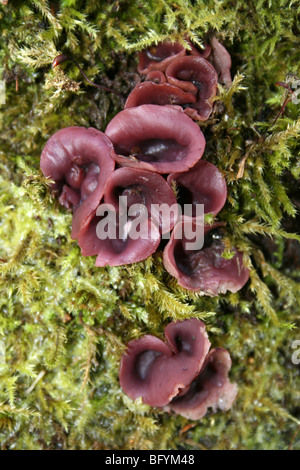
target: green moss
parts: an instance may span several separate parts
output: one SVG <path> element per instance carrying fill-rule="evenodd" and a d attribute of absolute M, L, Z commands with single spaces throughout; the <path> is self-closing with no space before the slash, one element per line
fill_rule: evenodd
<path fill-rule="evenodd" d="M 0 6 L 0 59 L 7 90 L 6 105 L 0 106 L 0 444 L 2 449 L 179 449 L 275 449 L 300 448 L 299 419 L 299 368 L 292 363 L 293 341 L 300 338 L 298 329 L 300 308 L 299 279 L 300 274 L 299 213 L 299 106 L 289 102 L 282 117 L 274 122 L 285 96 L 285 90 L 274 85 L 291 73 L 298 75 L 299 27 L 296 1 L 276 0 L 271 2 L 180 0 L 120 1 L 43 0 L 19 1 Z M 232 55 L 235 79 L 229 91 L 220 87 L 215 114 L 202 125 L 207 141 L 205 157 L 223 171 L 229 187 L 228 201 L 218 218 L 226 223 L 226 257 L 230 256 L 232 245 L 240 248 L 251 271 L 251 280 L 239 293 L 222 295 L 216 298 L 202 297 L 184 290 L 165 271 L 159 254 L 140 264 L 117 268 L 94 268 L 94 258 L 83 258 L 77 245 L 70 237 L 71 216 L 52 199 L 48 184 L 39 171 L 39 157 L 46 140 L 58 129 L 72 125 L 93 126 L 101 130 L 124 105 L 118 97 L 97 90 L 84 83 L 73 63 L 67 63 L 54 70 L 50 69 L 53 58 L 61 52 L 72 54 L 94 81 L 119 90 L 126 97 L 134 85 L 137 61 L 135 51 L 165 38 L 184 42 L 187 35 L 200 45 L 208 33 L 214 33 L 222 40 Z M 205 321 L 213 345 L 229 348 L 233 360 L 232 379 L 239 383 L 239 396 L 232 411 L 208 416 L 188 428 L 189 421 L 131 401 L 122 392 L 118 383 L 118 370 L 121 353 L 129 340 L 148 332 L 162 338 L 164 326 L 172 319 L 182 319 L 197 316 Z"/>

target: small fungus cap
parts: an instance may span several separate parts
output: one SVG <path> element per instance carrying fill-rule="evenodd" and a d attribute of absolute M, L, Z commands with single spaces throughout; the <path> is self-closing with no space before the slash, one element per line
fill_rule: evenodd
<path fill-rule="evenodd" d="M 203 160 L 200 160 L 196 165 L 185 172 L 181 173 L 173 173 L 169 175 L 167 179 L 169 183 L 176 182 L 178 195 L 178 200 L 181 205 L 188 204 L 192 204 L 193 208 L 192 214 L 195 216 L 196 212 L 195 213 L 196 204 L 204 204 L 204 214 L 211 213 L 215 215 L 222 209 L 226 201 L 227 195 L 227 187 L 225 179 L 219 169 L 211 163 Z"/>
<path fill-rule="evenodd" d="M 128 97 L 124 107 L 126 109 L 131 108 L 145 104 L 153 104 L 162 106 L 169 105 L 173 105 L 178 106 L 188 104 L 192 104 L 196 102 L 196 96 L 192 93 L 188 93 L 175 86 L 168 83 L 155 83 L 151 81 L 145 81 L 134 88 Z"/>
<path fill-rule="evenodd" d="M 225 249 L 222 239 L 222 235 L 218 230 L 222 223 L 216 223 L 211 226 L 205 226 L 203 229 L 203 222 L 190 218 L 186 218 L 176 224 L 170 239 L 163 252 L 163 262 L 166 269 L 171 275 L 177 278 L 179 285 L 189 290 L 197 291 L 205 295 L 215 296 L 224 293 L 228 290 L 234 293 L 241 289 L 247 281 L 249 277 L 249 270 L 243 266 L 243 254 L 236 250 L 234 256 L 230 259 L 225 259 L 222 255 Z M 188 240 L 185 235 L 186 231 L 197 234 L 197 230 L 204 230 L 204 244 L 202 248 L 195 250 L 187 248 L 188 244 L 195 240 Z"/>
<path fill-rule="evenodd" d="M 165 71 L 167 66 L 174 58 L 182 56 L 186 53 L 185 49 L 182 45 L 178 43 L 165 42 L 161 42 L 156 45 L 151 46 L 144 50 L 139 53 L 139 57 L 138 72 L 142 74 L 147 74 L 152 71 L 155 70 Z"/>
<path fill-rule="evenodd" d="M 208 354 L 201 370 L 199 374 L 193 382 L 187 388 L 186 393 L 176 397 L 172 400 L 168 408 L 176 413 L 181 415 L 187 419 L 198 420 L 205 416 L 210 407 L 215 413 L 219 409 L 223 411 L 227 411 L 232 407 L 233 403 L 236 398 L 238 390 L 237 384 L 230 382 L 228 375 L 231 368 L 231 359 L 227 350 L 222 348 L 217 348 L 211 350 Z"/>
<path fill-rule="evenodd" d="M 196 102 L 187 108 L 186 108 L 185 112 L 193 118 L 202 121 L 206 120 L 210 116 L 212 109 L 212 105 L 209 100 L 216 95 L 217 90 L 218 76 L 214 67 L 204 58 L 193 55 L 176 58 L 170 63 L 166 70 L 166 76 L 169 83 L 180 88 L 186 92 L 194 93 L 196 97 Z"/>

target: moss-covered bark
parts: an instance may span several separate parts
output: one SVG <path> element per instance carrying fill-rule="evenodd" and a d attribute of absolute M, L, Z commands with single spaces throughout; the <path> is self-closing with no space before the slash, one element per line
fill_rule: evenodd
<path fill-rule="evenodd" d="M 0 6 L 0 62 L 6 86 L 6 105 L 0 105 L 0 445 L 2 449 L 203 449 L 275 449 L 300 448 L 299 366 L 292 363 L 293 341 L 299 339 L 300 292 L 298 283 L 300 274 L 299 198 L 299 104 L 289 102 L 282 117 L 276 118 L 287 92 L 274 83 L 287 80 L 287 74 L 299 75 L 299 24 L 297 20 L 297 2 L 289 0 L 256 1 L 152 0 L 148 1 L 16 0 Z M 53 70 L 50 63 L 60 52 L 72 54 L 93 80 L 118 90 L 126 97 L 137 79 L 135 51 L 163 39 L 183 41 L 188 36 L 199 45 L 212 32 L 221 39 L 231 53 L 235 78 L 230 90 L 220 88 L 214 115 L 201 126 L 208 142 L 204 156 L 222 170 L 228 183 L 229 198 L 218 219 L 226 222 L 228 257 L 232 245 L 245 251 L 245 262 L 251 270 L 250 282 L 237 294 L 228 294 L 213 298 L 197 296 L 181 289 L 164 270 L 159 253 L 149 260 L 135 265 L 117 268 L 94 268 L 94 258 L 82 258 L 77 243 L 70 239 L 71 216 L 52 199 L 47 182 L 39 172 L 39 155 L 46 141 L 58 129 L 71 125 L 94 126 L 102 131 L 113 116 L 122 109 L 122 99 L 91 87 L 83 81 L 77 69 L 70 61 Z M 182 319 L 195 316 L 205 321 L 213 346 L 227 347 L 233 359 L 231 378 L 239 384 L 239 396 L 232 411 L 208 416 L 194 423 L 132 401 L 123 394 L 118 383 L 118 370 L 121 353 L 128 340 L 149 332 L 161 338 L 164 326 L 172 319 Z"/>

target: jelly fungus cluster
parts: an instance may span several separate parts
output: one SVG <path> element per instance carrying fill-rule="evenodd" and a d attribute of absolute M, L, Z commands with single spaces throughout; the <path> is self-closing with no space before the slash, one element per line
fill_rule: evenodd
<path fill-rule="evenodd" d="M 198 215 L 197 206 L 203 205 L 205 214 L 212 213 L 215 217 L 226 203 L 227 187 L 223 175 L 215 165 L 201 159 L 205 148 L 205 139 L 197 121 L 207 121 L 212 111 L 211 99 L 216 95 L 218 81 L 227 86 L 231 83 L 231 60 L 229 54 L 215 37 L 200 51 L 191 43 L 189 52 L 180 44 L 164 42 L 140 52 L 138 71 L 145 77 L 145 81 L 137 85 L 128 96 L 124 109 L 116 115 L 108 125 L 104 133 L 93 128 L 71 127 L 59 130 L 48 141 L 42 152 L 40 165 L 44 175 L 54 181 L 53 188 L 63 206 L 73 211 L 72 238 L 77 240 L 83 256 L 96 256 L 96 266 L 115 266 L 133 263 L 146 259 L 158 249 L 163 235 L 171 234 L 163 252 L 163 262 L 167 271 L 178 280 L 179 285 L 187 289 L 214 296 L 227 291 L 236 292 L 248 281 L 249 271 L 243 265 L 243 254 L 236 250 L 230 260 L 222 257 L 225 247 L 222 241 L 224 223 L 216 222 L 208 227 Z M 223 348 L 212 349 L 204 325 L 200 320 L 193 318 L 179 322 L 171 322 L 164 330 L 166 342 L 150 335 L 131 341 L 122 357 L 119 377 L 121 386 L 126 394 L 133 399 L 141 398 L 145 404 L 173 411 L 189 419 L 201 419 L 209 408 L 226 410 L 230 408 L 237 394 L 237 385 L 229 382 L 228 373 L 232 365 L 229 353 Z M 114 220 L 114 237 L 98 237 L 97 227 L 111 207 L 119 217 Z M 198 225 L 203 230 L 205 242 L 200 249 L 190 249 L 191 239 L 186 238 L 186 227 L 194 234 Z M 140 222 L 139 237 L 131 236 L 138 211 L 131 211 L 135 206 L 146 208 L 147 217 Z M 57 66 L 71 57 L 63 55 L 56 57 L 53 65 Z M 163 205 L 171 210 L 167 221 L 158 208 Z M 127 216 L 125 233 L 120 224 L 120 218 L 123 214 Z M 178 210 L 187 204 L 193 209 L 187 215 Z M 120 202 L 125 196 L 127 201 L 126 209 Z"/>
<path fill-rule="evenodd" d="M 218 80 L 227 86 L 231 83 L 230 67 L 231 63 L 230 55 L 215 37 L 200 51 L 190 42 L 191 51 L 187 51 L 181 44 L 168 42 L 160 43 L 141 52 L 139 57 L 138 72 L 145 76 L 145 81 L 136 86 L 128 97 L 123 111 L 119 112 L 108 125 L 104 133 L 93 128 L 71 127 L 59 130 L 47 142 L 41 154 L 41 167 L 43 174 L 54 181 L 53 188 L 59 196 L 60 204 L 73 211 L 72 238 L 77 240 L 83 256 L 97 256 L 95 266 L 116 266 L 138 262 L 152 255 L 160 245 L 162 234 L 171 233 L 169 241 L 164 249 L 163 258 L 164 266 L 171 275 L 176 277 L 182 287 L 209 295 L 216 295 L 227 291 L 236 292 L 248 281 L 249 272 L 243 265 L 242 254 L 236 250 L 232 259 L 223 259 L 222 224 L 217 222 L 212 226 L 201 226 L 204 233 L 204 246 L 200 249 L 190 249 L 185 236 L 175 236 L 204 223 L 197 218 L 196 207 L 200 204 L 204 204 L 204 213 L 218 214 L 226 202 L 227 190 L 225 179 L 217 167 L 211 163 L 201 160 L 205 147 L 205 139 L 197 121 L 207 120 L 213 110 L 210 100 L 216 94 Z M 97 227 L 102 220 L 105 207 L 113 207 L 119 217 L 122 211 L 119 202 L 121 196 L 127 197 L 128 220 L 125 233 L 120 226 L 120 217 L 115 218 L 114 237 L 98 238 Z M 148 217 L 140 223 L 139 238 L 131 236 L 136 212 L 132 215 L 129 210 L 139 204 L 147 208 Z M 167 222 L 155 208 L 159 203 L 175 209 Z M 192 212 L 189 217 L 181 216 L 176 208 L 191 204 Z M 68 59 L 64 54 L 54 60 L 55 66 Z M 176 197 L 172 187 L 175 183 L 177 190 Z"/>

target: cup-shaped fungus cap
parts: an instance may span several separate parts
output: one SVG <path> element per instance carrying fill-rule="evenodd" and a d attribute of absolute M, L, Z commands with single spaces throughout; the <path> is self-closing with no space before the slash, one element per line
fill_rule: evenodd
<path fill-rule="evenodd" d="M 122 220 L 122 218 L 112 205 L 101 204 L 97 212 L 101 210 L 101 216 L 95 215 L 91 221 L 80 233 L 78 237 L 78 242 L 83 256 L 90 256 L 97 255 L 95 266 L 101 267 L 108 266 L 120 266 L 139 262 L 146 259 L 154 253 L 157 249 L 161 239 L 159 228 L 155 223 L 146 217 L 140 218 L 138 223 L 130 219 Z"/>
<path fill-rule="evenodd" d="M 230 55 L 224 46 L 218 41 L 216 37 L 213 37 L 211 40 L 212 51 L 210 59 L 212 63 L 218 74 L 220 82 L 226 84 L 224 85 L 230 86 L 232 82 L 231 73 L 230 71 L 232 63 Z"/>
<path fill-rule="evenodd" d="M 144 50 L 139 53 L 139 57 L 138 72 L 142 74 L 148 74 L 150 71 L 155 70 L 165 71 L 167 66 L 174 58 L 182 56 L 186 53 L 185 49 L 182 45 L 178 43 L 165 42 L 161 42 L 156 45 L 151 46 Z"/>
<path fill-rule="evenodd" d="M 126 352 L 122 356 L 119 376 L 122 389 L 132 399 L 142 398 L 143 403 L 153 406 L 161 407 L 166 405 L 193 381 L 199 372 L 207 355 L 210 345 L 204 325 L 200 320 L 194 318 L 180 322 L 172 322 L 166 327 L 165 332 L 168 344 L 153 336 L 147 335 L 129 342 Z"/>
<path fill-rule="evenodd" d="M 90 221 L 103 196 L 104 188 L 107 178 L 114 171 L 115 163 L 112 157 L 114 153 L 113 146 L 109 139 L 104 133 L 92 128 L 86 128 L 74 126 L 62 129 L 54 134 L 48 141 L 42 151 L 40 165 L 42 171 L 44 175 L 55 181 L 54 189 L 61 192 L 60 201 L 63 205 L 69 208 L 73 207 L 74 213 L 72 231 L 72 237 L 77 238 L 78 234 Z"/>
<path fill-rule="evenodd" d="M 223 411 L 229 410 L 232 406 L 237 394 L 238 390 L 237 384 L 230 382 L 228 374 L 231 368 L 231 359 L 228 351 L 222 348 L 217 348 L 211 350 L 208 354 L 204 364 L 199 374 L 187 389 L 186 393 L 173 399 L 168 408 L 188 419 L 198 420 L 205 416 L 210 407 L 215 412 L 219 409 Z"/>
<path fill-rule="evenodd" d="M 219 227 L 223 225 L 222 223 L 216 223 L 211 226 L 207 226 L 203 227 L 203 222 L 195 219 L 186 218 L 176 224 L 169 241 L 164 250 L 163 257 L 163 262 L 166 269 L 170 274 L 178 279 L 178 284 L 186 289 L 194 291 L 198 291 L 204 295 L 208 295 L 215 296 L 224 293 L 228 290 L 234 293 L 241 289 L 247 281 L 249 277 L 249 270 L 243 266 L 243 254 L 236 250 L 234 256 L 230 259 L 225 259 L 222 255 L 225 249 Z M 190 244 L 195 242 L 195 238 L 201 234 L 202 229 L 204 233 L 204 243 L 202 248 L 198 249 L 191 249 Z"/>
<path fill-rule="evenodd" d="M 192 104 L 196 102 L 196 98 L 194 94 L 185 92 L 179 88 L 168 83 L 160 83 L 156 84 L 151 81 L 146 81 L 136 86 L 127 98 L 124 108 L 126 109 L 146 104 L 152 104 L 164 106 L 165 105 L 173 105 Z"/>
<path fill-rule="evenodd" d="M 118 212 L 124 210 L 124 208 L 130 217 L 130 209 L 136 207 L 139 212 L 138 204 L 144 206 L 147 210 L 148 218 L 154 221 L 160 229 L 162 234 L 170 232 L 173 228 L 178 216 L 178 207 L 174 192 L 171 186 L 160 174 L 140 169 L 124 167 L 116 170 L 111 174 L 106 183 L 104 199 L 105 203 L 113 205 Z M 125 208 L 121 207 L 126 204 Z"/>
<path fill-rule="evenodd" d="M 105 132 L 112 142 L 117 156 L 111 155 L 122 166 L 128 166 L 146 169 L 161 173 L 179 172 L 185 171 L 199 161 L 204 151 L 205 145 L 205 139 L 198 125 L 181 111 L 172 106 L 161 106 L 149 104 L 123 110 L 114 117 L 107 127 Z"/>
<path fill-rule="evenodd" d="M 227 187 L 225 179 L 217 167 L 213 164 L 203 160 L 200 160 L 196 165 L 185 172 L 181 173 L 173 173 L 169 175 L 167 180 L 170 184 L 175 181 L 177 186 L 177 198 L 182 207 L 186 204 L 192 204 L 192 216 L 195 217 L 196 213 L 196 204 L 204 204 L 204 214 L 211 213 L 215 215 L 222 209 L 226 201 L 227 195 Z"/>
<path fill-rule="evenodd" d="M 166 76 L 169 83 L 182 89 L 187 92 L 194 93 L 197 97 L 196 103 L 186 108 L 185 112 L 193 118 L 202 121 L 207 120 L 212 110 L 212 105 L 208 100 L 216 95 L 218 79 L 217 73 L 213 66 L 205 59 L 194 55 L 190 56 L 180 57 L 170 63 L 166 70 Z"/>

